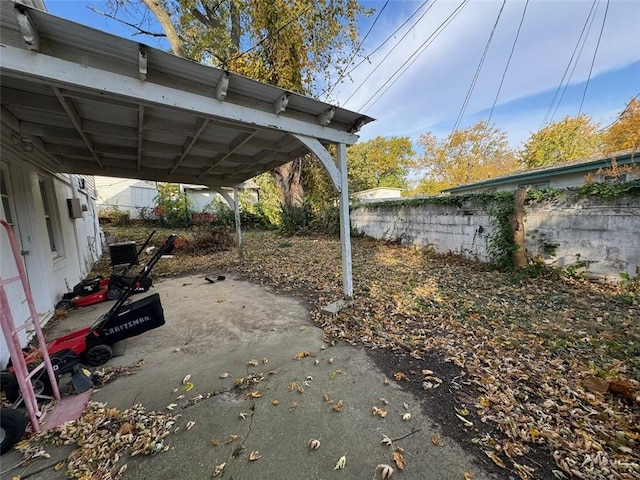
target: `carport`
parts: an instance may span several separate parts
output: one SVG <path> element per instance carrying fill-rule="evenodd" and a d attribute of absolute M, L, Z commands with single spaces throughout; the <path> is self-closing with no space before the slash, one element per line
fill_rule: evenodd
<path fill-rule="evenodd" d="M 224 194 L 235 210 L 239 245 L 241 241 L 236 187 L 248 179 L 312 152 L 323 164 L 340 196 L 343 290 L 346 297 L 352 297 L 352 282 L 346 147 L 358 141 L 356 132 L 372 118 L 219 69 L 205 66 L 138 43 L 74 23 L 8 0 L 2 0 L 0 30 L 1 118 L 4 125 L 2 141 L 28 152 L 33 163 L 51 172 L 110 176 L 167 182 L 201 184 L 222 192 L 221 187 L 234 187 L 234 199 Z M 327 148 L 335 145 L 335 159 Z"/>

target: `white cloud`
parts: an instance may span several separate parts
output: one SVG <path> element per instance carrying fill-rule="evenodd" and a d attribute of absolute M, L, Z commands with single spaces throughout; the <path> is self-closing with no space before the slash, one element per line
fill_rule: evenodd
<path fill-rule="evenodd" d="M 405 135 L 414 138 L 440 124 L 452 127 L 459 112 L 502 2 L 498 0 L 471 1 L 443 32 L 373 106 L 361 107 L 403 64 L 458 5 L 459 1 L 439 0 L 370 78 L 365 79 L 406 30 L 401 32 L 380 51 L 370 57 L 371 64 L 365 63 L 351 74 L 353 83 L 347 81 L 337 88 L 334 94 L 340 104 L 346 108 L 365 112 L 378 120 L 364 128 L 361 137 L 365 140 L 377 135 Z M 508 112 L 509 103 L 555 90 L 559 84 L 579 37 L 592 3 L 586 0 L 530 0 L 516 49 L 497 104 L 504 107 L 501 115 L 495 114 L 495 125 L 522 138 L 522 129 L 537 131 L 552 96 L 534 105 L 528 105 L 518 112 Z M 604 31 L 593 68 L 592 78 L 622 68 L 640 60 L 640 47 L 637 35 L 637 22 L 640 17 L 640 3 L 633 0 L 611 0 Z M 491 108 L 514 40 L 525 2 L 507 2 L 464 117 L 463 126 L 479 112 Z M 421 3 L 392 1 L 380 18 L 365 45 L 370 52 Z M 571 79 L 572 85 L 584 82 L 588 76 L 606 5 L 605 1 L 597 1 L 594 20 L 581 56 Z M 590 86 L 585 105 L 590 105 L 590 110 L 585 112 L 600 121 L 599 115 L 609 115 L 617 101 L 619 111 L 630 97 L 640 91 L 640 80 L 635 91 L 617 92 L 616 100 L 612 102 L 612 92 L 608 92 L 601 106 L 597 99 L 601 92 Z M 383 2 L 374 2 L 377 9 L 381 8 Z M 357 88 L 353 98 L 346 101 Z"/>

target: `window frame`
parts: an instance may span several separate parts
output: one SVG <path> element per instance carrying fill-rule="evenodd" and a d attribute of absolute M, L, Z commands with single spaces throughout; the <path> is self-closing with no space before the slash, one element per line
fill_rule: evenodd
<path fill-rule="evenodd" d="M 57 199 L 53 179 L 38 174 L 38 183 L 41 199 L 46 230 L 47 230 L 49 245 L 52 258 L 56 259 L 64 257 L 64 247 L 62 239 L 62 232 L 57 205 Z"/>

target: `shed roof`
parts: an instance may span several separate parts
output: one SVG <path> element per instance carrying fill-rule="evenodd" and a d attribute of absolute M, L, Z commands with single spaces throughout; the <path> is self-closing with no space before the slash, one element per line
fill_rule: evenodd
<path fill-rule="evenodd" d="M 316 139 L 324 145 L 335 143 L 354 144 L 358 138 L 354 133 L 373 118 L 219 69 L 205 66 L 141 44 L 84 26 L 8 0 L 1 0 L 0 41 L 3 50 L 0 58 L 2 122 L 15 132 L 14 143 L 33 144 L 45 153 L 44 166 L 56 172 L 101 175 L 198 184 L 215 187 L 235 185 L 309 152 L 303 140 Z"/>
<path fill-rule="evenodd" d="M 480 188 L 489 188 L 511 183 L 516 182 L 520 183 L 533 182 L 539 182 L 555 176 L 576 173 L 584 173 L 596 170 L 602 168 L 610 168 L 612 165 L 612 159 L 615 159 L 617 165 L 621 166 L 640 162 L 640 158 L 635 150 L 631 149 L 613 153 L 604 157 L 601 155 L 586 159 L 581 159 L 560 164 L 549 165 L 504 175 L 479 182 L 472 183 L 449 188 L 442 190 L 442 193 L 448 193 L 455 194 L 462 193 Z"/>

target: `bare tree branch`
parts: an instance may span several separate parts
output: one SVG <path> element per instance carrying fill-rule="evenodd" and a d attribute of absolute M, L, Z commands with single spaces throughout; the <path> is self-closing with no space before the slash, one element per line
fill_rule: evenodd
<path fill-rule="evenodd" d="M 109 14 L 98 10 L 91 6 L 86 7 L 95 13 L 105 17 L 110 18 L 134 29 L 138 31 L 133 35 L 146 35 L 154 37 L 167 37 L 167 35 L 163 33 L 153 32 L 144 29 L 139 25 L 134 24 L 121 19 L 114 15 Z"/>
<path fill-rule="evenodd" d="M 183 43 L 179 36 L 175 27 L 172 22 L 169 14 L 161 4 L 160 0 L 142 0 L 142 1 L 156 17 L 167 37 L 171 45 L 174 54 L 180 57 L 186 57 L 186 51 Z"/>

